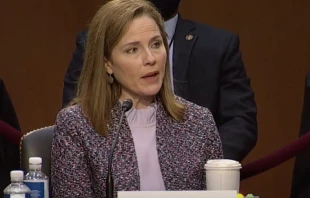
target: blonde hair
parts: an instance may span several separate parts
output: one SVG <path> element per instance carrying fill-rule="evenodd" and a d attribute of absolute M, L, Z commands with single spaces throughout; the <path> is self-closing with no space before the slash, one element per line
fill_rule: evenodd
<path fill-rule="evenodd" d="M 111 0 L 99 9 L 92 20 L 89 27 L 83 65 L 78 84 L 76 97 L 71 104 L 79 104 L 90 121 L 96 132 L 104 136 L 108 136 L 108 125 L 111 119 L 111 111 L 116 103 L 118 102 L 121 94 L 121 86 L 117 81 L 110 85 L 108 82 L 108 75 L 105 66 L 105 60 L 109 60 L 113 49 L 120 40 L 128 23 L 141 16 L 147 15 L 154 20 L 158 26 L 164 41 L 164 45 L 168 56 L 169 50 L 163 25 L 163 20 L 157 10 L 149 1 L 143 0 Z M 171 89 L 169 66 L 169 62 L 167 59 L 163 84 L 158 94 L 167 113 L 176 120 L 180 120 L 184 119 L 185 106 L 177 101 Z"/>

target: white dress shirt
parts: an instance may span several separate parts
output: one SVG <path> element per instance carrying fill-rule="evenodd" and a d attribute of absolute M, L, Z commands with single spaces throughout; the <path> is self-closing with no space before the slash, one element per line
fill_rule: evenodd
<path fill-rule="evenodd" d="M 175 33 L 175 31 L 178 19 L 178 15 L 177 13 L 174 17 L 164 22 L 164 27 L 166 32 L 168 36 L 168 45 L 170 45 L 170 43 Z M 170 67 L 171 81 L 172 88 L 174 91 L 173 78 L 173 47 L 174 43 L 173 40 L 170 48 L 169 51 L 169 63 Z"/>

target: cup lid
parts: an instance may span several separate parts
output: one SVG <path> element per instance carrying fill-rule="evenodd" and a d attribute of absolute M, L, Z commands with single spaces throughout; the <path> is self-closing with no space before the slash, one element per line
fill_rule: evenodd
<path fill-rule="evenodd" d="M 212 160 L 208 160 L 206 164 L 205 163 L 205 168 L 231 168 L 229 167 L 233 168 L 237 168 L 237 167 L 241 168 L 241 164 L 237 161 L 228 159 L 216 159 Z"/>

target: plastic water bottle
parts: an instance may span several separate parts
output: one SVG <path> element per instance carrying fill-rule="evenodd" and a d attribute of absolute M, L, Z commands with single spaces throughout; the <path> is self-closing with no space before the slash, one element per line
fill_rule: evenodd
<path fill-rule="evenodd" d="M 29 173 L 26 174 L 24 179 L 24 183 L 29 187 L 31 191 L 30 198 L 48 198 L 49 196 L 49 180 L 47 176 L 41 171 L 42 162 L 42 158 L 38 157 L 30 157 L 29 160 Z"/>
<path fill-rule="evenodd" d="M 30 196 L 30 189 L 23 183 L 24 173 L 24 172 L 20 170 L 10 171 L 11 183 L 11 184 L 4 189 L 4 198 L 29 198 Z"/>

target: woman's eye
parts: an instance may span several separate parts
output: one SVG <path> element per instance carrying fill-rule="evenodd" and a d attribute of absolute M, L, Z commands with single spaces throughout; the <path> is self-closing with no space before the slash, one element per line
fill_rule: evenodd
<path fill-rule="evenodd" d="M 155 48 L 159 48 L 160 47 L 162 43 L 158 41 L 154 43 L 153 46 Z"/>
<path fill-rule="evenodd" d="M 128 50 L 127 51 L 128 54 L 132 54 L 137 52 L 138 50 L 138 48 L 134 47 Z"/>

